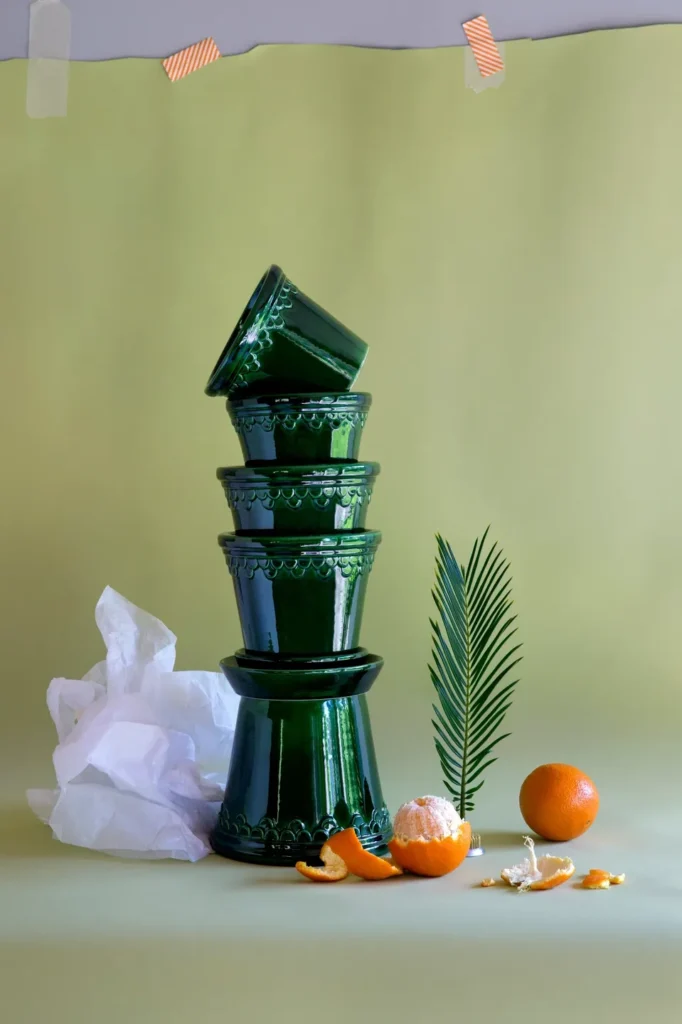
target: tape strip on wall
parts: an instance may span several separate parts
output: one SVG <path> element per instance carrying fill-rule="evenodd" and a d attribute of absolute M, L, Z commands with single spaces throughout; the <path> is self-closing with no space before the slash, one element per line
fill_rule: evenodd
<path fill-rule="evenodd" d="M 27 115 L 32 118 L 64 117 L 67 113 L 71 30 L 71 18 L 69 8 L 60 0 L 34 0 L 30 7 L 30 17 L 26 109 Z"/>
<path fill-rule="evenodd" d="M 498 87 L 505 78 L 504 46 L 494 40 L 486 17 L 482 15 L 462 24 L 469 43 L 465 51 L 465 85 L 476 92 L 493 87 Z"/>

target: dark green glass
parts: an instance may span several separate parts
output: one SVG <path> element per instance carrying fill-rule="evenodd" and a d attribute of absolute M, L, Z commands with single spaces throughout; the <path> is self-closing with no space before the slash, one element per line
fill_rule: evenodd
<path fill-rule="evenodd" d="M 331 463 L 341 461 L 356 461 L 359 457 L 361 436 L 371 404 L 371 394 L 359 392 L 348 393 L 257 396 L 228 400 L 227 409 L 238 436 L 246 464 L 276 461 L 283 465 L 295 463 L 308 464 Z"/>
<path fill-rule="evenodd" d="M 275 698 L 285 700 L 305 700 L 352 696 L 367 692 L 376 678 L 383 665 L 383 659 L 366 653 L 349 661 L 337 661 L 326 664 L 290 666 L 280 661 L 268 665 L 235 656 L 221 660 L 221 668 L 236 693 L 241 696 L 256 698 Z"/>
<path fill-rule="evenodd" d="M 375 478 L 379 471 L 379 463 L 353 463 L 332 465 L 294 466 L 230 467 L 218 469 L 217 475 L 223 486 L 237 531 L 276 531 L 283 534 L 298 533 L 316 534 L 360 529 L 364 527 Z"/>
<path fill-rule="evenodd" d="M 349 392 L 368 352 L 365 343 L 296 287 L 273 264 L 256 287 L 209 379 L 205 393 L 224 396 L 247 466 L 218 469 L 236 530 L 218 538 L 234 583 L 245 648 L 220 662 L 225 676 L 241 699 L 225 794 L 210 844 L 222 856 L 264 864 L 291 865 L 298 861 L 319 862 L 320 848 L 332 833 L 352 826 L 367 849 L 382 854 L 391 835 L 391 820 L 381 792 L 365 695 L 382 669 L 383 659 L 358 646 L 365 592 L 381 533 L 365 529 L 367 509 L 379 465 L 358 462 L 361 436 L 371 402 L 370 394 Z"/>
<path fill-rule="evenodd" d="M 359 695 L 325 700 L 277 700 L 241 698 L 225 796 L 217 822 L 210 839 L 214 851 L 227 857 L 266 864 L 293 865 L 298 859 L 318 864 L 320 847 L 333 832 L 354 826 L 364 846 L 375 853 L 384 853 L 391 834 L 390 817 L 381 792 L 365 696 Z"/>
<path fill-rule="evenodd" d="M 234 584 L 246 652 L 271 652 L 284 655 L 321 655 L 350 650 L 359 646 L 359 636 L 367 581 L 381 537 L 379 531 L 362 531 L 357 533 L 299 536 L 253 536 L 222 534 L 219 538 Z"/>
<path fill-rule="evenodd" d="M 369 652 L 363 646 L 342 652 L 336 652 L 325 655 L 313 655 L 307 654 L 286 656 L 272 652 L 254 652 L 248 653 L 243 649 L 237 650 L 234 655 L 238 665 L 247 668 L 267 668 L 278 667 L 286 670 L 308 668 L 325 668 L 359 661 L 367 656 Z"/>
<path fill-rule="evenodd" d="M 248 302 L 213 371 L 205 390 L 210 396 L 239 394 L 348 391 L 352 386 L 367 355 L 367 344 L 296 287 L 274 264 L 263 276 Z"/>

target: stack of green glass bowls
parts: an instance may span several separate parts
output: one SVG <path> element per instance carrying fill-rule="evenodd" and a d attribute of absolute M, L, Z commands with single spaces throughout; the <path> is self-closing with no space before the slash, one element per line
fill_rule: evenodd
<path fill-rule="evenodd" d="M 350 391 L 364 360 L 368 346 L 294 286 L 275 265 L 261 279 L 212 373 L 205 393 L 224 397 L 244 455 L 245 465 L 218 469 L 235 527 L 218 538 L 234 583 L 244 647 L 220 663 L 226 678 L 241 699 L 225 796 L 211 840 L 215 852 L 234 859 L 280 865 L 316 860 L 323 842 L 334 832 L 353 826 L 365 848 L 382 853 L 390 836 L 390 819 L 381 791 L 365 695 L 384 663 L 359 645 L 364 595 L 381 534 L 366 528 L 367 510 L 379 465 L 358 461 L 361 434 L 372 399 L 369 394 Z"/>

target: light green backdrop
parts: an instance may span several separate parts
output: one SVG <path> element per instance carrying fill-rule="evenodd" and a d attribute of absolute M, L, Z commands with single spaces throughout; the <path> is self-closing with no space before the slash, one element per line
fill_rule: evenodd
<path fill-rule="evenodd" d="M 203 397 L 203 384 L 245 299 L 267 263 L 277 260 L 293 280 L 368 340 L 372 350 L 358 385 L 375 394 L 362 454 L 383 463 L 369 524 L 385 531 L 369 590 L 363 643 L 387 659 L 371 700 L 381 769 L 389 804 L 442 787 L 431 740 L 428 624 L 435 530 L 445 533 L 462 557 L 488 522 L 512 561 L 525 661 L 502 761 L 491 771 L 475 817 L 490 847 L 484 870 L 472 861 L 442 883 L 296 888 L 291 877 L 209 860 L 200 865 L 132 865 L 55 846 L 37 823 L 2 812 L 5 848 L 12 855 L 0 901 L 12 1024 L 39 1021 L 185 1021 L 188 1012 L 258 1019 L 347 1021 L 350 984 L 356 1019 L 439 1020 L 454 1010 L 471 1020 L 567 1020 L 576 984 L 600 1021 L 679 1020 L 671 965 L 651 938 L 679 939 L 679 754 L 682 592 L 681 370 L 682 29 L 648 29 L 507 45 L 507 81 L 479 95 L 464 90 L 462 50 L 393 53 L 334 48 L 263 48 L 170 85 L 156 60 L 73 65 L 68 118 L 37 123 L 24 116 L 26 65 L 0 65 L 0 418 L 2 490 L 0 785 L 8 802 L 22 800 L 24 787 L 49 784 L 53 732 L 43 701 L 52 675 L 81 676 L 102 654 L 92 612 L 106 583 L 164 620 L 179 636 L 179 666 L 209 668 L 240 644 L 231 583 L 214 539 L 229 521 L 214 468 L 241 460 L 222 402 Z M 482 870 L 493 874 L 518 851 L 520 780 L 536 763 L 572 760 L 596 778 L 604 800 L 598 823 L 572 851 L 580 865 L 628 871 L 632 884 L 610 894 L 518 897 L 470 890 Z M 319 935 L 342 944 L 322 968 Z M 612 944 L 629 936 L 641 942 L 623 953 Z M 342 979 L 337 965 L 352 949 L 354 957 Z M 356 944 L 360 924 L 371 951 Z"/>
<path fill-rule="evenodd" d="M 250 289 L 271 260 L 369 342 L 372 350 L 357 385 L 375 394 L 362 454 L 383 464 L 369 523 L 385 533 L 369 592 L 363 643 L 387 659 L 372 700 L 381 763 L 392 800 L 441 783 L 431 744 L 428 621 L 435 530 L 442 530 L 462 556 L 488 522 L 512 561 L 526 659 L 505 755 L 522 770 L 546 759 L 576 760 L 590 771 L 590 745 L 610 744 L 619 763 L 618 735 L 676 731 L 680 718 L 682 535 L 680 280 L 682 29 L 649 29 L 510 45 L 504 86 L 478 95 L 463 88 L 462 50 L 387 53 L 338 48 L 267 48 L 222 61 L 172 86 L 155 60 L 72 65 L 68 118 L 34 122 L 24 115 L 25 63 L 0 66 L 2 129 L 0 267 L 2 294 L 1 442 L 2 446 L 2 755 L 22 760 L 11 786 L 47 783 L 53 734 L 43 705 L 52 675 L 81 676 L 101 655 L 92 611 L 106 583 L 160 617 L 179 635 L 179 667 L 212 667 L 241 642 L 231 585 L 214 538 L 229 521 L 214 467 L 242 461 L 222 402 L 203 397 L 205 379 Z M 481 808 L 508 784 L 500 765 L 481 795 Z"/>

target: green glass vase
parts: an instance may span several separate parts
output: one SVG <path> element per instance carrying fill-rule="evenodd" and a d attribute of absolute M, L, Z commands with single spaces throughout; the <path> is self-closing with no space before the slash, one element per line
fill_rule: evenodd
<path fill-rule="evenodd" d="M 266 462 L 313 464 L 352 461 L 358 461 L 362 434 L 371 404 L 371 394 L 359 392 L 332 394 L 261 395 L 228 400 L 227 409 L 239 440 L 246 463 L 259 465 Z"/>
<path fill-rule="evenodd" d="M 241 697 L 225 796 L 210 842 L 215 852 L 234 859 L 272 865 L 292 865 L 301 860 L 318 864 L 321 846 L 332 833 L 354 826 L 364 847 L 378 854 L 386 852 L 386 842 L 391 836 L 390 817 L 381 793 L 365 694 L 322 700 L 278 700 Z"/>
<path fill-rule="evenodd" d="M 372 396 L 349 392 L 366 356 L 367 345 L 299 290 L 273 265 L 256 288 L 213 371 L 205 392 L 224 396 L 247 466 L 218 469 L 235 530 L 218 538 L 234 585 L 245 647 L 220 662 L 226 680 L 241 698 L 224 799 L 210 839 L 213 850 L 225 857 L 262 864 L 292 865 L 301 860 L 318 864 L 321 847 L 332 833 L 353 827 L 366 849 L 382 855 L 391 836 L 391 822 L 379 781 L 366 697 L 384 662 L 359 645 L 365 591 L 381 534 L 365 528 L 367 510 L 379 464 L 358 462 L 360 440 Z"/>
<path fill-rule="evenodd" d="M 339 532 L 331 535 L 223 534 L 219 538 L 234 585 L 245 648 L 249 652 L 271 652 L 285 656 L 323 655 L 352 650 L 358 646 L 363 607 L 368 578 L 381 537 L 379 531 Z"/>
<path fill-rule="evenodd" d="M 290 701 L 295 700 L 327 700 L 332 698 L 354 696 L 368 691 L 383 666 L 383 659 L 360 648 L 352 658 L 343 659 L 337 658 L 320 659 L 307 662 L 284 661 L 280 659 L 269 661 L 237 655 L 221 660 L 221 667 L 233 690 L 240 696 Z"/>
<path fill-rule="evenodd" d="M 277 464 L 255 467 L 226 467 L 218 470 L 217 475 L 222 484 L 237 532 L 272 531 L 286 535 L 300 533 L 332 533 L 338 531 L 356 531 L 364 529 L 375 479 L 379 471 L 378 463 L 354 463 L 345 464 L 299 465 L 284 466 Z"/>

